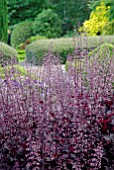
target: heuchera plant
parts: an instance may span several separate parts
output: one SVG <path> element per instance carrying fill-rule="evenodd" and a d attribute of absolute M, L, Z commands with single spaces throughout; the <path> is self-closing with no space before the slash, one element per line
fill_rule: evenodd
<path fill-rule="evenodd" d="M 114 78 L 113 76 L 112 61 L 105 63 L 105 61 L 97 61 L 97 56 L 92 63 L 86 59 L 82 69 L 81 65 L 78 70 L 73 66 L 69 68 L 68 72 L 64 71 L 63 70 L 58 60 L 53 58 L 54 57 L 49 53 L 41 69 L 38 73 L 38 79 L 33 80 L 29 74 L 24 78 L 19 75 L 15 77 L 15 69 L 12 68 L 13 72 L 8 72 L 5 69 L 5 79 L 0 79 L 0 156 L 0 169 L 3 170 L 103 170 L 110 170 L 114 169 L 114 96 L 112 84 Z"/>

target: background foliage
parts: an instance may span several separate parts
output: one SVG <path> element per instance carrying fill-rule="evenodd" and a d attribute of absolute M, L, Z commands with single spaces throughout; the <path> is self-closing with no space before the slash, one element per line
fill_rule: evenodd
<path fill-rule="evenodd" d="M 86 18 L 87 19 L 88 19 L 90 11 L 90 10 L 87 4 L 89 0 L 72 0 L 68 1 L 64 0 L 59 0 L 59 2 L 56 0 L 24 0 L 26 1 L 21 0 L 15 1 L 17 0 L 8 0 L 9 19 L 9 25 L 12 26 L 16 24 L 25 20 L 25 19 L 29 19 L 34 20 L 37 15 L 42 12 L 43 9 L 47 9 L 49 8 L 54 10 L 59 16 L 62 22 L 63 34 L 66 33 L 66 30 L 71 30 L 79 24 L 82 24 Z"/>
<path fill-rule="evenodd" d="M 44 10 L 39 14 L 38 15 L 35 19 L 33 26 L 33 32 L 35 35 L 38 34 L 42 36 L 47 36 L 45 37 L 50 38 L 59 37 L 61 33 L 61 22 L 59 16 L 54 12 L 52 11 L 54 10 L 48 9 L 46 10 Z"/>
<path fill-rule="evenodd" d="M 54 0 L 24 0 L 26 1 L 18 0 L 19 1 L 13 0 L 2 0 L 0 4 L 0 26 L 2 26 L 0 30 L 0 37 L 1 41 L 7 42 L 7 34 L 8 30 L 13 28 L 18 24 L 24 21 L 29 20 L 34 22 L 33 33 L 32 34 L 36 35 L 38 34 L 49 38 L 53 37 L 57 37 L 58 38 L 59 36 L 70 37 L 77 34 L 78 36 L 78 33 L 83 32 L 87 33 L 87 35 L 110 35 L 114 34 L 114 28 L 113 30 L 114 20 L 114 1 L 112 0 L 95 0 L 97 1 L 89 0 L 58 0 L 60 1 Z M 41 15 L 42 13 L 45 17 L 49 18 L 49 16 L 45 13 L 42 12 L 50 10 L 49 9 L 53 11 L 54 12 L 50 14 L 50 17 L 56 24 L 55 28 L 59 28 L 55 30 L 54 29 L 54 25 L 52 29 L 51 30 L 52 25 L 50 23 L 50 19 L 45 21 L 41 22 L 42 18 Z M 55 15 L 59 17 L 55 19 L 57 20 L 56 21 L 52 19 Z M 37 24 L 35 22 L 37 22 L 38 18 L 39 15 L 41 17 L 40 22 L 39 20 Z M 61 25 L 61 30 L 60 32 L 60 27 L 58 27 L 58 23 Z M 56 32 L 54 36 L 52 32 Z M 8 21 L 9 22 L 9 29 L 8 27 Z M 35 28 L 35 24 L 36 24 L 36 26 L 38 29 Z M 8 6 L 8 12 L 7 9 L 7 4 Z M 82 26 L 80 29 L 78 27 Z"/>
<path fill-rule="evenodd" d="M 80 25 L 87 19 L 88 19 L 90 12 L 90 10 L 87 4 L 88 4 L 88 0 L 69 0 L 71 1 L 65 0 L 58 0 L 60 1 L 55 0 L 51 0 L 52 4 L 53 5 L 55 10 L 59 15 L 62 21 L 63 31 L 63 35 L 66 31 L 73 30 L 71 29 L 76 28 Z"/>
<path fill-rule="evenodd" d="M 29 19 L 33 20 L 37 15 L 39 13 L 43 10 L 42 9 L 49 7 L 49 5 L 48 0 L 23 0 L 25 1 L 21 0 L 8 0 L 8 4 L 9 18 L 9 24 L 12 26 L 16 24 L 25 20 L 25 19 Z"/>

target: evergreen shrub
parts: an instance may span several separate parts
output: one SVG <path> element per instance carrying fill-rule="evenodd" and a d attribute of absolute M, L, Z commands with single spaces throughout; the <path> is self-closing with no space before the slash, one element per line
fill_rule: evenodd
<path fill-rule="evenodd" d="M 15 47 L 21 43 L 22 43 L 31 36 L 32 36 L 32 26 L 33 22 L 31 21 L 28 20 L 24 21 L 20 23 L 15 26 L 12 32 L 11 39 L 11 44 L 14 48 Z"/>
<path fill-rule="evenodd" d="M 7 14 L 8 16 L 7 4 L 7 0 L 1 0 L 0 3 L 0 41 L 7 43 L 8 33 L 8 19 Z"/>
<path fill-rule="evenodd" d="M 17 63 L 18 61 L 18 54 L 16 50 L 6 44 L 2 42 L 0 42 L 0 64 L 3 65 L 11 64 L 13 60 L 14 63 L 14 59 Z"/>

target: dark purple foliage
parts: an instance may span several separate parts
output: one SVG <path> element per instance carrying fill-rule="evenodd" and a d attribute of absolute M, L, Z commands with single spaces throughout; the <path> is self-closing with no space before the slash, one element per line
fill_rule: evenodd
<path fill-rule="evenodd" d="M 80 65 L 80 70 L 77 71 L 74 67 L 69 68 L 68 72 L 63 71 L 58 61 L 54 59 L 49 55 L 41 69 L 38 73 L 38 79 L 33 80 L 29 74 L 28 77 L 16 77 L 14 75 L 7 72 L 6 75 L 5 80 L 0 80 L 0 156 L 0 169 L 3 170 L 75 170 L 110 170 L 114 169 L 114 97 L 112 83 L 114 79 L 112 69 L 112 62 L 106 65 L 104 62 L 100 63 L 96 60 L 92 63 L 86 60 L 85 65 L 86 67 Z"/>

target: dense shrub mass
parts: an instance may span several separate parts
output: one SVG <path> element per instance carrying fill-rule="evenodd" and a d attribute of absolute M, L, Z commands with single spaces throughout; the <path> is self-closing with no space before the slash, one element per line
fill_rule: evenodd
<path fill-rule="evenodd" d="M 0 64 L 2 65 L 6 65 L 11 63 L 12 61 L 13 60 L 18 61 L 18 52 L 17 54 L 16 50 L 4 43 L 0 42 Z"/>
<path fill-rule="evenodd" d="M 108 22 L 104 27 L 103 31 L 103 35 L 114 35 L 114 20 L 111 20 L 113 21 Z"/>
<path fill-rule="evenodd" d="M 52 9 L 46 9 L 44 10 L 39 14 L 38 15 L 35 19 L 35 20 L 33 24 L 33 31 L 35 35 L 37 34 L 43 36 L 48 37 L 46 38 L 51 38 L 60 37 L 62 29 L 61 31 L 61 22 L 58 15 L 54 12 L 53 11 Z"/>
<path fill-rule="evenodd" d="M 20 23 L 15 26 L 12 32 L 11 39 L 11 44 L 14 48 L 15 47 L 21 43 L 22 43 L 31 36 L 32 36 L 32 21 L 27 20 L 25 21 L 24 21 Z"/>
<path fill-rule="evenodd" d="M 35 62 L 33 63 L 38 64 L 38 61 L 44 57 L 47 52 L 51 49 L 51 52 L 55 54 L 56 56 L 60 56 L 61 60 L 61 63 L 65 63 L 66 61 L 67 55 L 73 52 L 75 48 L 79 47 L 81 49 L 88 48 L 89 51 L 98 46 L 100 45 L 98 44 L 109 43 L 114 44 L 114 37 L 112 36 L 108 36 L 100 37 L 96 36 L 94 37 L 82 37 L 80 43 L 80 36 L 79 38 L 71 39 L 73 38 L 68 38 L 52 39 L 36 41 L 27 46 L 26 50 L 26 54 L 28 61 Z"/>
<path fill-rule="evenodd" d="M 96 35 L 113 35 L 114 33 L 114 27 L 113 29 L 114 21 L 114 16 L 113 12 L 114 4 L 113 0 L 100 0 L 93 2 L 91 1 L 90 3 L 92 8 L 92 12 L 91 12 L 89 20 L 86 20 L 83 25 L 83 26 L 79 28 L 79 32 L 89 35 L 95 36 Z"/>
<path fill-rule="evenodd" d="M 86 77 L 82 73 L 80 64 L 80 72 L 76 72 L 76 69 L 71 66 L 68 72 L 64 72 L 56 57 L 50 54 L 48 54 L 45 59 L 42 67 L 38 73 L 38 78 L 33 80 L 30 75 L 26 76 L 23 80 L 23 77 L 15 77 L 12 72 L 6 72 L 5 79 L 1 79 L 0 84 L 0 124 L 2 125 L 0 128 L 0 153 L 1 157 L 0 162 L 0 169 L 4 170 L 8 169 L 23 170 L 21 169 L 29 170 L 33 169 L 60 170 L 98 170 L 114 170 L 114 93 L 112 83 L 114 80 L 113 67 L 114 61 L 108 58 L 108 65 L 102 62 L 98 62 L 96 57 L 92 65 L 90 65 L 87 57 L 85 61 Z M 71 60 L 73 56 L 69 56 L 67 60 Z M 15 71 L 14 67 L 12 71 Z"/>
<path fill-rule="evenodd" d="M 101 0 L 101 2 L 99 6 L 97 6 L 95 10 L 91 12 L 90 17 L 90 19 L 84 22 L 83 26 L 79 29 L 80 32 L 84 32 L 88 35 L 92 35 L 93 36 L 98 35 L 102 35 L 103 33 L 102 34 L 105 25 L 108 24 L 109 20 L 108 22 L 108 14 L 107 14 L 110 7 L 105 5 L 104 2 L 104 0 Z"/>
<path fill-rule="evenodd" d="M 27 46 L 26 50 L 26 54 L 28 61 L 34 62 L 37 65 L 39 61 L 43 59 L 43 58 L 47 53 L 47 52 L 51 50 L 51 52 L 57 56 L 60 56 L 61 58 L 61 62 L 64 63 L 65 63 L 68 53 L 72 53 L 74 50 L 73 43 L 72 39 L 66 39 L 60 38 L 62 39 L 54 39 L 42 40 L 36 41 Z"/>

